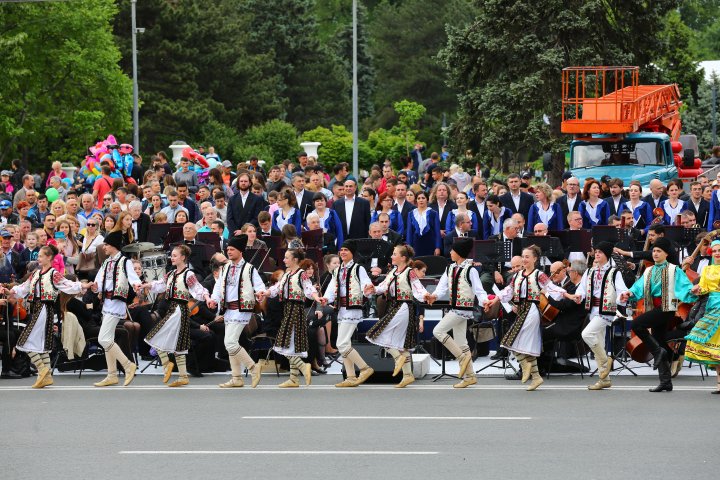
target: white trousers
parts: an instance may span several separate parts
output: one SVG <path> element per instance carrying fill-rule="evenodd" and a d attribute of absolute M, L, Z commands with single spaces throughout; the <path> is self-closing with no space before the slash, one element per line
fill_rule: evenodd
<path fill-rule="evenodd" d="M 98 334 L 98 341 L 103 348 L 107 351 L 114 344 L 115 330 L 120 321 L 124 321 L 126 319 L 105 313 L 104 312 L 100 330 Z"/>
<path fill-rule="evenodd" d="M 230 355 L 236 354 L 240 349 L 239 338 L 243 330 L 247 323 L 241 322 L 226 322 L 225 327 L 224 344 L 226 349 Z"/>
<path fill-rule="evenodd" d="M 433 335 L 441 342 L 446 334 L 451 330 L 453 331 L 453 340 L 461 350 L 468 346 L 466 333 L 467 331 L 467 323 L 468 319 L 452 311 L 450 311 L 440 320 L 433 330 Z"/>
<path fill-rule="evenodd" d="M 337 336 L 336 345 L 338 349 L 343 356 L 346 356 L 347 352 L 352 348 L 351 340 L 354 333 L 357 327 L 357 323 L 351 322 L 338 322 L 338 331 Z"/>
<path fill-rule="evenodd" d="M 582 337 L 586 344 L 591 348 L 598 347 L 605 349 L 606 329 L 608 325 L 610 325 L 611 321 L 607 320 L 602 316 L 594 312 L 591 312 L 589 324 L 582 330 Z"/>

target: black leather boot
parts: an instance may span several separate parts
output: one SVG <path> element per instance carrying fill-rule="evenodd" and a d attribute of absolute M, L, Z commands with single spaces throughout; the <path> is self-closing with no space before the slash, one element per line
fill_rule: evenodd
<path fill-rule="evenodd" d="M 659 385 L 653 388 L 649 389 L 650 392 L 655 392 L 672 391 L 673 389 L 671 378 L 670 362 L 666 360 L 659 364 L 658 368 L 660 381 Z"/>
<path fill-rule="evenodd" d="M 642 338 L 643 342 L 647 344 L 649 351 L 652 353 L 654 361 L 653 364 L 653 370 L 657 370 L 662 363 L 669 360 L 669 356 L 666 350 L 659 345 L 655 338 L 648 334 L 646 338 Z"/>

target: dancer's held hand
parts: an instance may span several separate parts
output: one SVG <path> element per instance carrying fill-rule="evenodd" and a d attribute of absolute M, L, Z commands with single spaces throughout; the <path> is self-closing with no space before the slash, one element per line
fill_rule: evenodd
<path fill-rule="evenodd" d="M 216 309 L 217 307 L 217 302 L 210 298 L 206 303 L 207 307 L 211 309 Z"/>
<path fill-rule="evenodd" d="M 375 293 L 375 286 L 371 284 L 367 285 L 366 285 L 364 289 L 364 294 L 366 295 L 370 295 Z"/>
<path fill-rule="evenodd" d="M 627 302 L 630 296 L 630 292 L 624 292 L 619 296 L 619 300 L 622 302 Z"/>

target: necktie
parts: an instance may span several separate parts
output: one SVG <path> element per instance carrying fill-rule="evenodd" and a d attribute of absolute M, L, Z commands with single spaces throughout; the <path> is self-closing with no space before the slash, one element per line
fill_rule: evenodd
<path fill-rule="evenodd" d="M 232 278 L 234 278 L 236 271 L 236 267 L 233 263 L 233 265 L 231 265 L 231 269 L 230 274 Z"/>

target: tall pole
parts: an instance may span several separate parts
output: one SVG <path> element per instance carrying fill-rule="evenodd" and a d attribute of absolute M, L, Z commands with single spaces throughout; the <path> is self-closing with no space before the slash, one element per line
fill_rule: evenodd
<path fill-rule="evenodd" d="M 136 37 L 137 33 L 136 22 L 136 0 L 131 0 L 131 4 L 132 52 L 132 70 L 133 92 L 133 142 L 134 152 L 138 154 L 140 149 L 139 138 L 139 116 L 138 93 L 137 66 L 137 44 Z"/>
<path fill-rule="evenodd" d="M 712 103 L 711 107 L 712 115 L 711 114 L 712 120 L 712 145 L 715 146 L 717 145 L 717 121 L 716 117 L 717 111 L 717 84 L 713 81 L 712 92 Z"/>
<path fill-rule="evenodd" d="M 358 137 L 358 92 L 357 69 L 357 0 L 353 0 L 352 7 L 352 55 L 352 120 L 353 142 L 353 174 L 358 180 L 358 150 L 359 146 Z"/>

